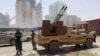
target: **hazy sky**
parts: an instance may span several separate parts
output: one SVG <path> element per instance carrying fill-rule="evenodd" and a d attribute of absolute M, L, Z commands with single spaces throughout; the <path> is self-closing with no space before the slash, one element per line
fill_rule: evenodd
<path fill-rule="evenodd" d="M 49 9 L 49 5 L 50 5 L 56 2 L 57 1 L 61 1 L 66 4 L 67 4 L 68 7 L 67 14 L 71 15 L 75 15 L 79 17 L 83 20 L 90 20 L 98 18 L 100 18 L 100 10 L 99 12 L 100 8 L 100 0 L 42 0 L 43 8 L 43 15 L 47 15 L 49 10 L 47 9 Z M 16 0 L 1 0 L 0 3 L 0 13 L 1 11 L 4 15 L 7 11 L 9 13 L 11 17 L 15 16 L 15 6 Z M 38 1 L 40 0 L 35 0 Z"/>

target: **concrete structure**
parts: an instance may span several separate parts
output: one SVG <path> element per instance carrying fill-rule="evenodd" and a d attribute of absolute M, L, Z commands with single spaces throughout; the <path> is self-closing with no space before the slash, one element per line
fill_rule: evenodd
<path fill-rule="evenodd" d="M 72 27 L 76 25 L 78 21 L 79 23 L 81 20 L 82 19 L 74 15 L 69 15 L 67 16 L 67 20 L 66 23 L 67 21 L 67 26 L 70 27 Z"/>
<path fill-rule="evenodd" d="M 57 15 L 60 11 L 63 6 L 68 6 L 60 1 L 58 1 L 54 3 L 55 4 L 50 5 L 49 10 L 49 15 L 46 15 L 45 18 L 46 20 L 50 20 L 51 22 L 52 23 L 56 17 Z M 67 21 L 66 23 L 67 19 L 67 11 L 65 11 L 65 12 L 61 18 L 61 19 L 59 20 L 64 22 L 64 26 L 67 26 Z"/>
<path fill-rule="evenodd" d="M 17 16 L 16 21 L 16 26 L 22 28 L 28 28 L 39 27 L 41 23 L 40 21 L 42 20 L 42 7 L 41 3 L 38 3 L 38 5 L 36 5 L 36 0 L 17 0 L 16 3 L 16 18 Z M 38 24 L 37 26 L 37 22 L 39 22 Z M 40 15 L 41 13 L 41 17 Z"/>
<path fill-rule="evenodd" d="M 8 12 L 6 15 L 3 15 L 1 12 L 0 14 L 0 28 L 9 28 L 10 26 L 10 20 Z"/>
<path fill-rule="evenodd" d="M 42 0 L 36 5 L 35 9 L 34 13 L 35 11 L 35 17 L 33 13 L 33 16 L 36 18 L 33 18 L 34 25 L 33 23 L 34 27 L 41 27 L 42 25 Z"/>

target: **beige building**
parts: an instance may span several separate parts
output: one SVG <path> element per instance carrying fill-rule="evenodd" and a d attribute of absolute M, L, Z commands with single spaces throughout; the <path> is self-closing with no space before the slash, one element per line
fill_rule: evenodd
<path fill-rule="evenodd" d="M 16 26 L 22 28 L 29 28 L 40 27 L 41 26 L 40 23 L 41 25 L 42 15 L 40 17 L 40 14 L 42 14 L 42 5 L 40 1 L 37 5 L 36 2 L 36 0 L 17 0 L 16 3 Z M 37 23 L 38 21 L 38 25 Z M 39 18 L 38 19 L 38 17 L 39 17 Z"/>
<path fill-rule="evenodd" d="M 80 18 L 75 15 L 68 15 L 67 18 L 67 25 L 68 27 L 72 27 L 76 25 L 77 23 L 81 21 L 81 18 Z"/>

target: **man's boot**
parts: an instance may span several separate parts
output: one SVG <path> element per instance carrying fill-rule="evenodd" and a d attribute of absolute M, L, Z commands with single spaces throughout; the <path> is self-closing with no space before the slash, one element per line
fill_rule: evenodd
<path fill-rule="evenodd" d="M 22 55 L 22 50 L 20 50 L 20 55 Z"/>
<path fill-rule="evenodd" d="M 17 49 L 16 55 L 19 55 L 17 54 L 19 53 Z"/>

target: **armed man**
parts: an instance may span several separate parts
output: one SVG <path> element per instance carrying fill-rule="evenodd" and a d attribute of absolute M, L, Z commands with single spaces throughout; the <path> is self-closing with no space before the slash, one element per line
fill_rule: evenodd
<path fill-rule="evenodd" d="M 32 35 L 31 33 L 32 41 L 33 50 L 34 50 L 38 49 L 36 48 L 36 44 L 34 38 L 35 38 L 34 35 L 35 37 L 34 30 L 32 30 Z"/>

